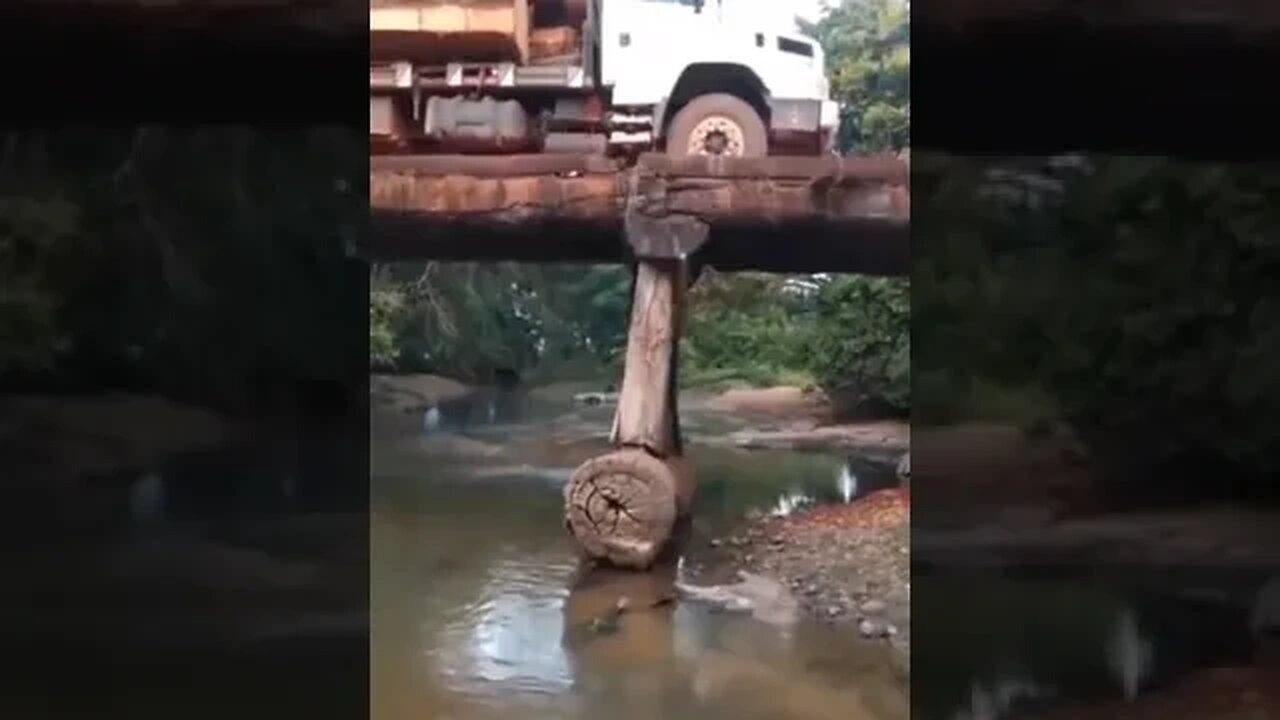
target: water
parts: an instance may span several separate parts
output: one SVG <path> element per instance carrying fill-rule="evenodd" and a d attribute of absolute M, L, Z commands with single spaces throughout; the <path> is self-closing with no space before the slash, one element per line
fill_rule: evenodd
<path fill-rule="evenodd" d="M 888 482 L 893 468 L 849 467 L 844 457 L 780 452 L 748 452 L 699 445 L 700 432 L 717 432 L 715 418 L 688 417 L 699 489 L 687 550 L 677 563 L 645 574 L 583 570 L 561 525 L 561 487 L 576 464 L 606 449 L 610 408 L 571 408 L 483 399 L 480 407 L 443 407 L 434 431 L 423 434 L 420 419 L 375 415 L 373 442 L 371 583 L 373 717 L 377 720 L 408 718 L 682 718 L 891 720 L 908 717 L 906 688 L 883 644 L 864 641 L 855 632 L 804 621 L 791 629 L 771 626 L 743 615 L 718 613 L 692 603 L 649 605 L 670 593 L 674 579 L 708 581 L 723 565 L 708 540 L 740 522 L 746 512 L 786 512 L 818 502 L 844 502 Z M 635 609 L 624 614 L 616 632 L 601 635 L 589 626 L 624 595 Z"/>
<path fill-rule="evenodd" d="M 1223 591 L 1237 595 L 1235 604 L 1218 597 L 1179 596 L 1159 587 L 1115 576 L 1008 577 L 1001 575 L 914 575 L 913 638 L 913 709 L 921 720 L 997 720 L 1022 717 L 1064 702 L 1130 702 L 1147 693 L 1164 692 L 1195 671 L 1206 668 L 1252 665 L 1253 644 L 1246 619 L 1251 585 Z"/>

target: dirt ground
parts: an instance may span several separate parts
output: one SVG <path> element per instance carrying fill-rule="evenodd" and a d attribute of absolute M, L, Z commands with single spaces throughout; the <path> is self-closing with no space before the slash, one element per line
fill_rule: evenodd
<path fill-rule="evenodd" d="M 765 388 L 732 388 L 705 400 L 705 407 L 709 410 L 746 417 L 753 417 L 761 419 L 804 419 L 822 421 L 829 419 L 831 410 L 830 402 L 822 391 L 816 388 L 804 388 L 789 386 L 778 386 Z"/>
<path fill-rule="evenodd" d="M 755 517 L 737 534 L 722 541 L 742 567 L 772 577 L 789 586 L 805 612 L 822 621 L 856 628 L 865 637 L 883 640 L 896 649 L 905 669 L 909 667 L 910 627 L 910 495 L 908 490 L 883 490 L 849 504 L 822 506 L 784 518 Z"/>
<path fill-rule="evenodd" d="M 820 389 L 789 386 L 763 388 L 735 388 L 707 397 L 694 390 L 681 400 L 681 408 L 730 416 L 748 423 L 747 427 L 720 438 L 716 442 L 746 449 L 817 451 L 839 450 L 879 457 L 896 456 L 906 451 L 910 444 L 911 431 L 908 422 L 893 420 L 868 421 L 853 423 L 835 423 L 832 419 L 830 402 Z"/>
<path fill-rule="evenodd" d="M 379 407 L 401 412 L 410 412 L 421 411 L 438 404 L 463 397 L 471 390 L 467 385 L 452 379 L 430 374 L 407 374 L 405 375 L 372 375 L 369 380 L 370 397 L 372 402 Z"/>

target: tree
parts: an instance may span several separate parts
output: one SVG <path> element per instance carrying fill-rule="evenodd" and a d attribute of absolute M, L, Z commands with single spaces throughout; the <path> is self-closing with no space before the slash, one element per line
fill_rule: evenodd
<path fill-rule="evenodd" d="M 844 0 L 828 10 L 813 29 L 827 56 L 833 96 L 842 103 L 840 146 L 844 151 L 855 150 L 865 153 L 901 149 L 909 146 L 910 128 L 910 4 L 905 0 Z"/>

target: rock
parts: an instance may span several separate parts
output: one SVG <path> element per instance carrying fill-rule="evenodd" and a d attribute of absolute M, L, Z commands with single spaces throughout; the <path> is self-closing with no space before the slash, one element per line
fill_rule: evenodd
<path fill-rule="evenodd" d="M 882 613 L 887 609 L 887 605 L 883 601 L 872 599 L 861 604 L 859 608 L 860 612 L 866 615 L 873 615 Z"/>
<path fill-rule="evenodd" d="M 709 541 L 710 546 L 714 548 L 718 548 L 722 546 L 722 541 L 718 538 L 714 538 Z"/>
<path fill-rule="evenodd" d="M 700 587 L 677 583 L 674 588 L 682 598 L 707 603 L 720 610 L 742 612 L 750 611 L 756 619 L 772 624 L 785 625 L 793 623 L 796 619 L 798 606 L 785 587 L 772 579 L 746 572 L 739 572 L 740 581 L 736 584 Z"/>
<path fill-rule="evenodd" d="M 618 397 L 617 393 L 588 392 L 576 394 L 573 399 L 576 404 L 588 406 L 595 406 L 616 404 Z"/>
<path fill-rule="evenodd" d="M 891 625 L 863 618 L 858 625 L 859 632 L 864 638 L 873 639 L 881 639 L 896 635 L 897 629 Z"/>

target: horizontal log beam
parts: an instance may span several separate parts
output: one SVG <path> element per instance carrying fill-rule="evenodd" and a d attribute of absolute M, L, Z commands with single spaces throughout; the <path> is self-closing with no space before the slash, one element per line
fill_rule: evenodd
<path fill-rule="evenodd" d="M 526 156 L 498 158 L 444 156 L 371 158 L 370 195 L 373 227 L 365 250 L 374 259 L 508 260 L 534 262 L 615 262 L 628 260 L 633 253 L 624 240 L 623 227 L 628 217 L 655 220 L 681 218 L 707 224 L 709 233 L 698 259 L 725 270 L 756 269 L 783 272 L 826 271 L 893 275 L 907 272 L 909 253 L 909 176 L 905 164 L 893 158 L 770 158 L 758 159 L 670 158 L 654 155 L 643 157 L 632 170 L 601 158 L 582 156 Z"/>

